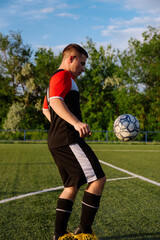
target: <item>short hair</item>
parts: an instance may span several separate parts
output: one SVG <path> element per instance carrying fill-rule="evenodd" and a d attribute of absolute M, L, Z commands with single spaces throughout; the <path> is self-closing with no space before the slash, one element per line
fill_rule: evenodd
<path fill-rule="evenodd" d="M 65 47 L 62 53 L 63 59 L 68 53 L 72 52 L 76 52 L 81 55 L 83 54 L 87 57 L 85 58 L 88 58 L 88 54 L 86 50 L 84 48 L 77 44 L 69 44 L 69 45 Z"/>

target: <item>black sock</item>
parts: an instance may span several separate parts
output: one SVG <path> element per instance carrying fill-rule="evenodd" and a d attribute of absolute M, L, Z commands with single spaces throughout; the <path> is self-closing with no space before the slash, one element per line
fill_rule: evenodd
<path fill-rule="evenodd" d="M 55 226 L 55 230 L 54 234 L 59 237 L 59 236 L 63 236 L 66 233 L 67 225 L 70 215 L 72 211 L 73 202 L 67 199 L 65 199 L 59 198 L 57 203 L 56 214 Z"/>
<path fill-rule="evenodd" d="M 101 196 L 98 196 L 85 191 L 82 202 L 82 212 L 81 216 L 80 227 L 83 233 L 92 233 L 92 229 L 91 227 L 93 223 L 95 216 L 98 210 Z"/>

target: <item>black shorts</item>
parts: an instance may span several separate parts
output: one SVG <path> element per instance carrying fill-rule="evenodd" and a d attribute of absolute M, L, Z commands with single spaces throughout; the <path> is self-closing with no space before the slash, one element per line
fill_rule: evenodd
<path fill-rule="evenodd" d="M 60 147 L 58 148 L 50 149 L 52 155 L 59 170 L 64 186 L 67 187 L 76 186 L 74 187 L 80 188 L 83 184 L 87 183 L 92 182 L 105 176 L 105 175 L 99 162 L 99 161 L 94 153 L 91 148 L 87 145 L 85 141 L 82 141 L 82 142 Z"/>

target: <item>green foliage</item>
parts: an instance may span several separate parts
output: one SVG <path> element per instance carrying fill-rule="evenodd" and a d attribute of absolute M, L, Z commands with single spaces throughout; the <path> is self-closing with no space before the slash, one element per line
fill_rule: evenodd
<path fill-rule="evenodd" d="M 48 126 L 48 122 L 46 125 L 44 119 L 42 112 L 42 107 L 43 101 L 50 78 L 53 73 L 58 67 L 60 63 L 61 59 L 61 53 L 59 56 L 55 56 L 51 49 L 47 50 L 41 48 L 34 53 L 34 62 L 31 57 L 33 52 L 29 45 L 24 45 L 21 36 L 20 32 L 10 32 L 10 35 L 4 35 L 0 32 L 0 68 L 1 72 L 0 79 L 0 99 L 2 100 L 0 104 L 2 110 L 0 116 L 0 127 L 9 128 L 19 128 L 28 129 L 37 128 L 42 129 Z M 10 107 L 15 102 L 19 105 L 24 105 L 23 114 L 20 119 L 15 122 L 9 118 L 11 114 L 9 113 Z"/>
<path fill-rule="evenodd" d="M 0 75 L 0 110 L 1 108 L 0 113 L 0 128 L 2 128 L 2 126 L 6 117 L 8 112 L 8 108 L 11 106 L 12 102 L 12 98 L 11 94 L 8 93 L 11 92 L 11 88 L 12 87 L 8 86 L 8 83 L 6 79 Z"/>
<path fill-rule="evenodd" d="M 35 64 L 34 66 L 35 82 L 38 87 L 39 85 L 39 90 L 41 90 L 41 92 L 44 92 L 48 86 L 49 82 L 50 79 L 54 72 L 55 71 L 56 71 L 59 66 L 62 59 L 62 55 L 61 53 L 57 56 L 55 56 L 53 51 L 50 49 L 48 50 L 44 48 L 41 48 L 36 51 L 34 60 Z"/>
<path fill-rule="evenodd" d="M 160 66 L 160 28 L 154 28 L 149 26 L 147 31 L 142 34 L 143 38 L 141 42 L 135 39 L 131 39 L 129 42 L 129 49 L 125 50 L 124 52 L 120 54 L 120 58 L 122 66 L 123 72 L 127 73 L 132 85 L 134 85 L 138 91 L 138 84 L 142 84 L 144 89 L 142 94 L 138 92 L 137 97 L 138 101 L 136 101 L 136 105 L 140 107 L 141 111 L 141 115 L 139 112 L 137 115 L 141 120 L 142 125 L 144 130 L 160 130 L 160 124 L 159 126 L 160 118 Z"/>
<path fill-rule="evenodd" d="M 114 106 L 114 101 L 113 92 L 117 85 L 116 82 L 112 84 L 107 84 L 107 79 L 112 79 L 115 75 L 115 79 L 119 68 L 115 63 L 116 61 L 115 52 L 110 46 L 105 50 L 102 46 L 97 50 L 94 43 L 89 39 L 85 47 L 89 54 L 88 64 L 86 68 L 85 75 L 81 77 L 78 81 L 78 85 L 81 93 L 81 106 L 83 110 L 82 112 L 84 121 L 87 121 L 91 128 L 95 130 L 105 130 L 108 128 L 108 124 L 111 118 L 113 118 L 115 109 Z"/>
<path fill-rule="evenodd" d="M 22 121 L 24 110 L 24 105 L 21 103 L 15 102 L 17 103 L 13 103 L 8 112 L 7 117 L 4 123 L 4 129 L 9 129 L 13 130 L 14 129 L 18 129 L 19 127 L 20 122 Z"/>
<path fill-rule="evenodd" d="M 92 130 L 105 130 L 112 131 L 114 121 L 120 114 L 129 113 L 137 117 L 140 122 L 141 130 L 148 130 L 153 131 L 160 130 L 160 41 L 160 28 L 154 28 L 149 26 L 146 32 L 142 33 L 143 41 L 139 41 L 136 39 L 130 39 L 128 48 L 123 52 L 113 49 L 110 45 L 105 48 L 101 45 L 98 49 L 95 44 L 89 38 L 84 45 L 89 54 L 89 58 L 87 62 L 86 71 L 77 81 L 81 96 L 80 101 L 82 111 L 83 121 L 88 123 Z M 0 128 L 4 128 L 41 129 L 48 129 L 49 123 L 42 114 L 42 107 L 43 101 L 50 78 L 54 72 L 59 67 L 62 57 L 62 52 L 56 57 L 52 49 L 40 48 L 33 55 L 33 51 L 29 45 L 23 43 L 20 32 L 10 32 L 9 36 L 0 33 L 0 105 L 1 109 L 0 114 Z M 18 115 L 13 105 L 23 106 L 22 112 Z M 96 132 L 98 139 L 103 139 L 106 137 Z M 17 114 L 15 122 L 13 115 Z"/>
<path fill-rule="evenodd" d="M 25 85 L 25 82 L 19 78 L 17 81 L 16 77 L 18 73 L 19 75 L 21 71 L 23 66 L 28 62 L 32 54 L 32 51 L 29 45 L 24 45 L 21 36 L 20 32 L 10 32 L 10 35 L 8 35 L 4 36 L 1 32 L 0 35 L 0 69 L 1 73 L 6 79 L 9 86 L 12 86 L 12 91 L 10 94 L 16 95 L 19 91 L 19 87 L 20 88 L 24 89 Z"/>

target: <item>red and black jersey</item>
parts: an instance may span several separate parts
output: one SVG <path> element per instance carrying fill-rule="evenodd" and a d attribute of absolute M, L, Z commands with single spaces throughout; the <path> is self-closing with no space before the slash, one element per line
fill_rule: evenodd
<path fill-rule="evenodd" d="M 81 121 L 82 121 L 81 110 L 80 112 L 79 95 L 79 91 L 74 79 L 70 72 L 65 70 L 57 70 L 53 75 L 50 80 L 49 85 L 49 96 L 47 100 L 47 94 L 45 97 L 43 105 L 43 109 L 46 110 L 50 109 L 51 119 L 51 123 L 48 136 L 48 145 L 49 149 L 67 145 L 78 142 L 80 139 L 78 131 L 76 131 L 72 125 L 68 123 L 57 115 L 53 110 L 52 108 L 49 108 L 48 102 L 53 98 L 59 98 L 63 100 L 71 112 Z"/>

